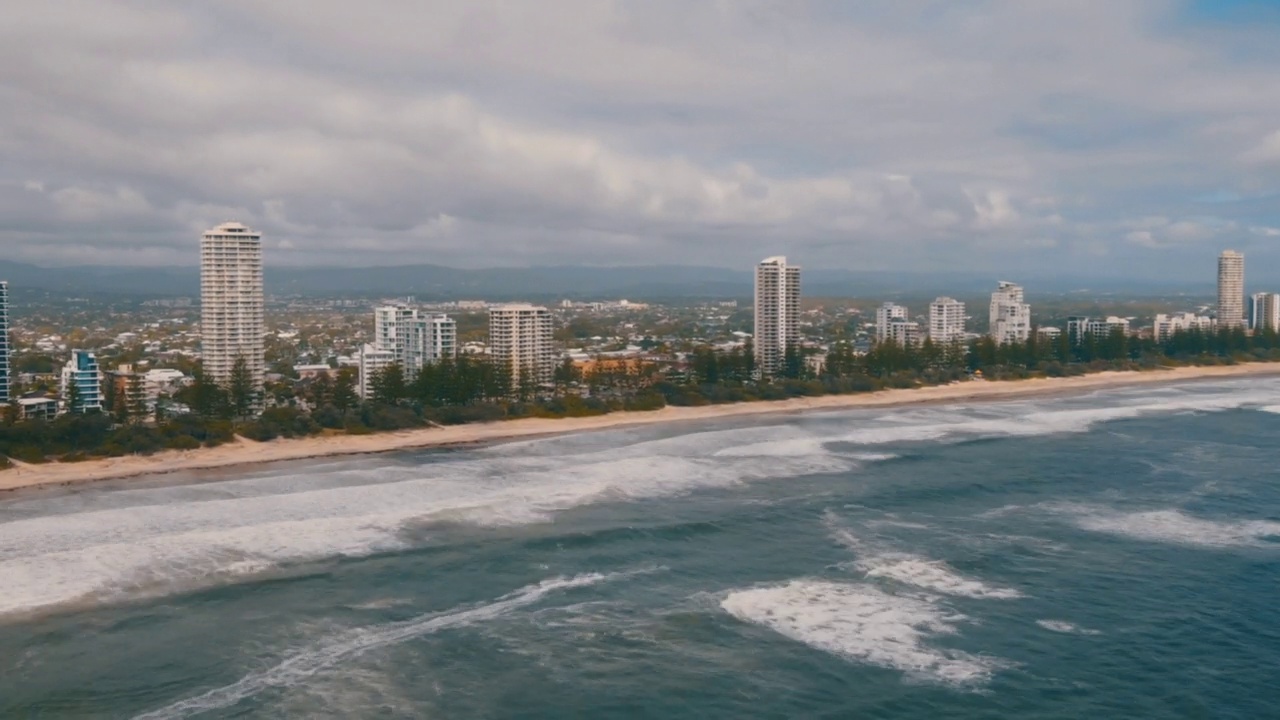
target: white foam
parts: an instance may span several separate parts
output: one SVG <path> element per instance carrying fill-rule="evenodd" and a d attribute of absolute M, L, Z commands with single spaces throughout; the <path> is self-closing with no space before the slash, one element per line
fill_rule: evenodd
<path fill-rule="evenodd" d="M 1081 627 L 1069 622 L 1057 620 L 1042 619 L 1036 621 L 1036 624 L 1045 629 L 1055 632 L 1067 634 L 1096 635 L 1101 635 L 1100 631 Z"/>
<path fill-rule="evenodd" d="M 1024 596 L 1016 589 L 991 585 L 962 575 L 944 562 L 925 558 L 908 553 L 876 550 L 872 544 L 864 541 L 847 528 L 839 526 L 840 517 L 829 511 L 824 513 L 823 522 L 836 542 L 853 552 L 856 556 L 855 567 L 864 572 L 867 577 L 884 579 L 947 595 L 980 599 L 1016 599 Z M 885 524 L 897 521 L 877 521 Z"/>
<path fill-rule="evenodd" d="M 375 649 L 403 642 L 424 635 L 492 620 L 539 601 L 552 591 L 589 586 L 636 573 L 592 574 L 552 579 L 528 586 L 486 604 L 429 614 L 405 621 L 356 629 L 342 634 L 291 655 L 272 667 L 248 674 L 236 682 L 137 716 L 135 720 L 158 720 L 185 717 L 234 705 L 267 689 L 294 686 L 325 670 Z"/>
<path fill-rule="evenodd" d="M 425 464 L 408 480 L 398 467 L 391 482 L 375 482 L 383 470 L 371 468 L 361 484 L 307 489 L 294 479 L 277 494 L 261 492 L 214 499 L 210 485 L 202 486 L 194 499 L 183 501 L 173 488 L 156 489 L 168 502 L 153 504 L 144 490 L 132 491 L 133 504 L 38 516 L 0 523 L 0 577 L 4 578 L 4 592 L 0 594 L 0 614 L 26 613 L 64 604 L 108 602 L 210 586 L 266 572 L 285 564 L 390 551 L 404 547 L 405 525 L 448 522 L 498 526 L 544 522 L 562 511 L 595 503 L 675 496 L 705 488 L 730 488 L 743 483 L 848 469 L 854 461 L 827 456 L 779 458 L 772 462 L 675 456 L 615 457 L 601 451 L 584 462 L 584 455 L 561 460 L 459 456 L 457 460 Z"/>
<path fill-rule="evenodd" d="M 932 636 L 956 633 L 956 623 L 966 620 L 964 616 L 948 612 L 930 599 L 892 595 L 868 584 L 847 584 L 813 580 L 794 580 L 784 585 L 743 590 L 730 593 L 720 604 L 723 609 L 738 619 L 764 626 L 788 638 L 853 661 L 900 671 L 914 677 L 956 685 L 983 683 L 1003 663 L 995 659 L 929 645 L 927 641 Z"/>
<path fill-rule="evenodd" d="M 1280 405 L 1266 405 L 1255 409 L 1261 412 L 1273 414 L 1280 414 Z"/>
<path fill-rule="evenodd" d="M 1022 593 L 1013 588 L 996 587 L 962 576 L 944 562 L 907 555 L 903 555 L 897 558 L 889 557 L 876 558 L 860 564 L 866 571 L 868 577 L 882 578 L 949 595 L 981 599 L 1015 599 L 1023 597 Z"/>
<path fill-rule="evenodd" d="M 1126 513 L 1086 505 L 1054 505 L 1049 508 L 1072 515 L 1077 526 L 1087 530 L 1164 543 L 1214 548 L 1277 546 L 1269 538 L 1280 539 L 1280 522 L 1257 520 L 1213 520 L 1192 516 L 1176 509 Z"/>

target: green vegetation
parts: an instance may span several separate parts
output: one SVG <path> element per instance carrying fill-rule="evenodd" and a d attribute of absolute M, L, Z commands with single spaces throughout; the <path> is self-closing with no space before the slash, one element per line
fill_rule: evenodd
<path fill-rule="evenodd" d="M 106 413 L 69 413 L 51 421 L 18 422 L 11 411 L 0 422 L 0 468 L 11 466 L 6 457 L 23 462 L 69 461 L 215 446 L 240 437 L 260 441 L 330 432 L 358 433 L 529 417 L 582 417 L 622 410 L 656 410 L 668 405 L 700 405 L 860 392 L 954 382 L 980 370 L 989 379 L 1068 376 L 1113 369 L 1138 370 L 1181 364 L 1218 364 L 1253 361 L 1280 361 L 1280 339 L 1273 331 L 1249 337 L 1240 329 L 1208 333 L 1196 331 L 1178 333 L 1163 343 L 1129 337 L 1118 331 L 1105 338 L 1039 340 L 1035 334 L 1024 344 L 997 345 L 987 337 L 962 345 L 937 345 L 927 341 L 915 348 L 883 342 L 861 356 L 844 340 L 832 346 L 820 368 L 795 347 L 787 352 L 778 377 L 759 379 L 750 345 L 730 351 L 696 348 L 685 365 L 662 370 L 649 363 L 599 361 L 597 369 L 584 378 L 570 362 L 556 369 L 554 387 L 536 388 L 525 382 L 512 387 L 507 370 L 466 355 L 429 366 L 409 380 L 399 366 L 390 366 L 371 379 L 372 398 L 363 402 L 358 399 L 355 372 L 349 369 L 298 384 L 297 395 L 312 412 L 289 406 L 272 407 L 252 418 L 252 408 L 257 399 L 242 362 L 227 389 L 208 381 L 197 366 L 193 383 L 175 397 L 193 412 L 142 423 L 140 407 L 124 393 L 114 393 Z"/>

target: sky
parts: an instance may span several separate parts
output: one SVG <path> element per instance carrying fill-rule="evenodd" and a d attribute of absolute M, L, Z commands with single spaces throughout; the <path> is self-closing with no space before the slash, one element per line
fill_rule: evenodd
<path fill-rule="evenodd" d="M 802 266 L 893 271 L 986 271 L 1212 278 L 1217 253 L 1228 246 L 1245 252 L 1252 270 L 1280 266 L 1280 3 L 1243 0 L 785 0 L 269 0 L 40 0 L 6 8 L 0 43 L 0 258 L 43 265 L 194 265 L 201 231 L 234 219 L 263 232 L 270 264 L 360 266 L 430 263 L 468 267 L 569 264 L 746 266 L 781 253 Z"/>

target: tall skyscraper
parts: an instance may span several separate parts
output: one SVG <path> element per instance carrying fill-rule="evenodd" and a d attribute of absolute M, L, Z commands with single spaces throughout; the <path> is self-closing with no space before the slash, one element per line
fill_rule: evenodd
<path fill-rule="evenodd" d="M 1251 298 L 1250 328 L 1257 334 L 1268 330 L 1280 331 L 1280 294 L 1274 293 L 1262 292 L 1253 294 Z"/>
<path fill-rule="evenodd" d="M 8 312 L 8 281 L 0 281 L 0 403 L 7 403 L 11 401 L 11 377 L 9 321 Z"/>
<path fill-rule="evenodd" d="M 949 344 L 963 339 L 965 332 L 965 303 L 949 297 L 938 297 L 930 304 L 929 313 L 929 337 L 936 343 L 942 343 Z"/>
<path fill-rule="evenodd" d="M 101 387 L 101 374 L 99 365 L 94 352 L 73 349 L 71 358 L 62 368 L 60 388 L 64 402 L 68 402 L 67 412 L 97 412 L 103 410 L 103 399 Z M 75 396 L 74 406 L 71 406 L 73 392 Z"/>
<path fill-rule="evenodd" d="M 754 297 L 754 353 L 757 367 L 764 376 L 776 375 L 781 369 L 788 348 L 796 345 L 799 339 L 798 330 L 800 299 L 800 267 L 788 265 L 785 257 L 777 256 L 762 260 L 756 267 Z"/>
<path fill-rule="evenodd" d="M 204 372 L 209 379 L 225 387 L 229 382 L 237 358 L 244 358 L 255 388 L 261 389 L 265 371 L 263 289 L 261 234 L 235 222 L 229 222 L 205 232 L 201 244 L 201 347 Z"/>
<path fill-rule="evenodd" d="M 886 302 L 876 309 L 876 342 L 884 342 L 895 335 L 890 325 L 908 321 L 909 317 L 908 308 L 891 302 Z"/>
<path fill-rule="evenodd" d="M 1031 333 L 1030 306 L 1024 302 L 1024 292 L 1022 287 L 1014 283 L 1001 281 L 996 292 L 991 295 L 990 316 L 990 335 L 997 344 L 1005 344 L 1026 342 Z"/>
<path fill-rule="evenodd" d="M 553 381 L 557 360 L 553 339 L 552 317 L 548 308 L 523 304 L 512 304 L 491 308 L 489 312 L 490 358 L 502 368 L 506 368 L 510 374 L 513 390 L 529 384 L 538 385 Z"/>
<path fill-rule="evenodd" d="M 1226 250 L 1221 253 L 1218 263 L 1218 293 L 1217 316 L 1219 328 L 1236 328 L 1243 327 L 1245 319 L 1244 308 L 1244 255 L 1233 250 Z"/>
<path fill-rule="evenodd" d="M 394 361 L 400 364 L 407 378 L 411 379 L 425 366 L 456 355 L 457 345 L 456 321 L 444 314 L 426 313 L 406 305 L 390 305 L 375 308 L 375 343 L 377 350 L 393 352 Z"/>

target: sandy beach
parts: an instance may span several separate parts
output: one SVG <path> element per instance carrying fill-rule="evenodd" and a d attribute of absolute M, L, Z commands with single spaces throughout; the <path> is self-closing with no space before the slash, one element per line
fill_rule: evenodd
<path fill-rule="evenodd" d="M 866 408 L 913 404 L 1011 399 L 1139 385 L 1203 379 L 1280 375 L 1280 363 L 1254 363 L 1228 366 L 1184 367 L 1142 372 L 1107 372 L 1068 378 L 1045 378 L 1001 382 L 971 381 L 942 386 L 887 390 L 871 393 L 692 407 L 667 407 L 658 411 L 613 413 L 602 416 L 556 419 L 536 418 L 362 435 L 343 435 L 255 442 L 242 439 L 219 447 L 69 463 L 21 464 L 0 472 L 0 492 L 45 486 L 65 485 L 145 475 L 314 458 L 489 442 L 541 435 L 599 430 L 619 427 L 788 412 Z"/>

